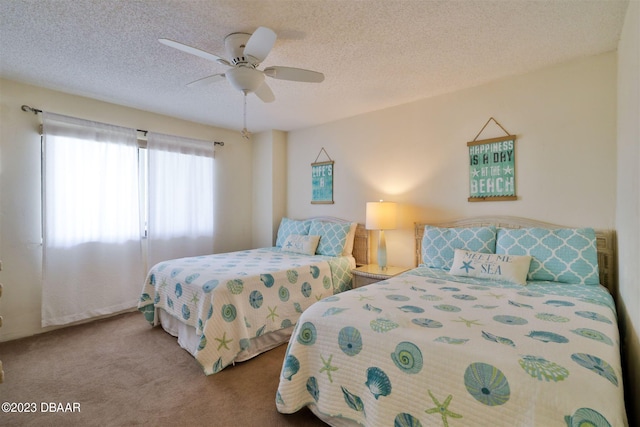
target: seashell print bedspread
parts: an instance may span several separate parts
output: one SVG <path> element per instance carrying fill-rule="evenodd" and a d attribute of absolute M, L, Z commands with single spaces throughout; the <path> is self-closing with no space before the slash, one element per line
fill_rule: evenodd
<path fill-rule="evenodd" d="M 238 354 L 247 347 L 251 338 L 294 325 L 302 312 L 312 304 L 320 299 L 351 288 L 351 263 L 348 257 L 308 256 L 284 252 L 277 248 L 262 248 L 253 250 L 169 260 L 155 265 L 148 273 L 137 308 L 153 326 L 157 322 L 156 309 L 160 307 L 182 322 L 196 328 L 200 343 L 195 355 L 207 375 L 218 372 L 233 362 Z"/>
<path fill-rule="evenodd" d="M 537 282 L 524 286 L 478 279 L 451 276 L 444 272 L 421 267 L 393 278 L 326 298 L 304 311 L 294 331 L 283 364 L 276 401 L 278 411 L 291 414 L 308 405 L 318 414 L 339 418 L 340 426 L 347 419 L 365 426 L 626 426 L 619 342 L 615 306 L 607 290 L 599 285 L 573 285 Z"/>

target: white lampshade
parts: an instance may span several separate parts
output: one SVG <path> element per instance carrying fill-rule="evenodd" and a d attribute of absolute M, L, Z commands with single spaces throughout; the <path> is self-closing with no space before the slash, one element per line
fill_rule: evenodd
<path fill-rule="evenodd" d="M 397 225 L 397 204 L 393 202 L 385 202 L 381 201 L 379 202 L 367 202 L 366 207 L 366 229 L 373 230 L 386 230 L 395 229 Z"/>

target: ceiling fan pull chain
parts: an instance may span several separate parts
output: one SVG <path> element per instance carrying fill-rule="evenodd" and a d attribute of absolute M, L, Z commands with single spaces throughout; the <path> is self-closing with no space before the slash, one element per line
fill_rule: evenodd
<path fill-rule="evenodd" d="M 246 123 L 247 115 L 247 94 L 248 93 L 244 92 L 244 105 L 243 124 L 243 128 L 241 134 L 244 139 L 250 139 L 250 135 L 251 135 L 247 129 Z"/>

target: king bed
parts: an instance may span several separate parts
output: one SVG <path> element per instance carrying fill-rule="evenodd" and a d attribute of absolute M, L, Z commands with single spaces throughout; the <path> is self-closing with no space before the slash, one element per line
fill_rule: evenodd
<path fill-rule="evenodd" d="M 380 282 L 324 298 L 302 314 L 291 337 L 283 363 L 276 398 L 277 410 L 286 415 L 305 407 L 332 426 L 428 426 L 626 426 L 617 317 L 613 299 L 607 287 L 614 287 L 614 232 L 582 228 L 568 228 L 514 217 L 484 217 L 437 224 L 415 224 L 417 268 Z"/>
<path fill-rule="evenodd" d="M 300 314 L 312 304 L 320 299 L 351 289 L 351 269 L 368 262 L 368 235 L 362 226 L 356 223 L 329 217 L 319 217 L 306 220 L 282 219 L 277 234 L 276 246 L 272 247 L 163 261 L 151 268 L 144 283 L 138 307 L 151 325 L 159 325 L 170 334 L 177 337 L 179 345 L 194 356 L 207 375 L 216 373 L 231 364 L 249 359 L 287 341 Z"/>

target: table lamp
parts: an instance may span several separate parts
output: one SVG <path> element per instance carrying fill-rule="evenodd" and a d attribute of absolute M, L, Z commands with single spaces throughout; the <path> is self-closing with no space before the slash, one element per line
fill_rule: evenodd
<path fill-rule="evenodd" d="M 384 234 L 384 230 L 396 229 L 397 219 L 397 204 L 393 202 L 381 202 L 367 202 L 366 207 L 366 230 L 379 230 L 379 235 L 377 255 L 379 270 L 384 271 L 387 267 L 387 261 L 386 242 Z"/>

